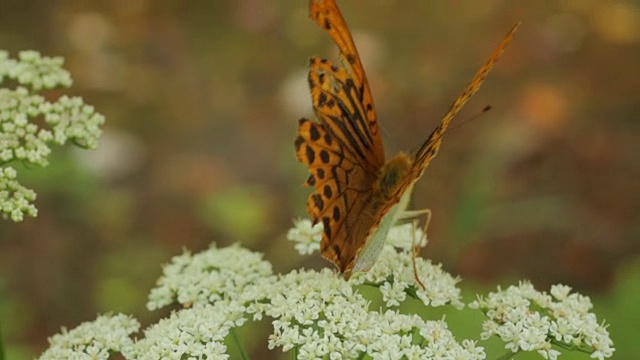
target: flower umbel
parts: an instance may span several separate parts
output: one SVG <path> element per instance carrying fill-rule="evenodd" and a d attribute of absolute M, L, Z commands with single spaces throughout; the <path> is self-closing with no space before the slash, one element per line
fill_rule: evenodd
<path fill-rule="evenodd" d="M 63 329 L 62 333 L 52 336 L 49 340 L 50 346 L 38 359 L 45 360 L 72 359 L 103 359 L 105 360 L 110 358 L 110 352 L 119 352 L 132 346 L 134 342 L 129 336 L 139 330 L 140 326 L 139 322 L 131 317 L 123 314 L 116 315 L 104 315 L 91 322 L 86 322 L 69 331 Z"/>
<path fill-rule="evenodd" d="M 149 310 L 155 310 L 167 305 L 177 303 L 187 307 L 197 304 L 204 304 L 215 303 L 219 300 L 230 299 L 241 303 L 263 299 L 265 295 L 260 289 L 275 280 L 270 263 L 262 259 L 262 254 L 252 252 L 235 245 L 220 249 L 213 244 L 209 249 L 194 255 L 188 252 L 173 258 L 172 262 L 164 267 L 162 276 L 158 281 L 158 286 L 151 291 L 147 305 Z"/>
<path fill-rule="evenodd" d="M 563 285 L 553 285 L 549 294 L 537 291 L 529 282 L 522 282 L 517 286 L 511 286 L 505 290 L 498 289 L 498 292 L 490 293 L 486 298 L 480 296 L 468 306 L 485 312 L 489 319 L 484 322 L 481 337 L 487 339 L 495 334 L 506 342 L 506 348 L 515 353 L 519 351 L 536 351 L 546 359 L 556 359 L 560 354 L 559 350 L 552 349 L 552 344 L 565 348 L 590 353 L 592 358 L 600 360 L 611 357 L 615 349 L 606 327 L 598 323 L 595 314 L 588 312 L 593 308 L 589 298 L 576 293 L 570 294 L 571 287 Z"/>
<path fill-rule="evenodd" d="M 188 252 L 176 257 L 166 266 L 156 288 L 152 290 L 148 307 L 154 309 L 176 303 L 188 308 L 174 313 L 170 317 L 145 330 L 145 338 L 138 341 L 124 355 L 128 358 L 160 358 L 169 354 L 178 354 L 183 357 L 228 358 L 223 340 L 233 328 L 241 325 L 251 318 L 257 320 L 267 317 L 273 319 L 273 333 L 269 338 L 268 345 L 270 349 L 280 347 L 286 352 L 295 349 L 299 359 L 334 358 L 357 358 L 366 354 L 377 360 L 395 354 L 392 358 L 423 358 L 429 354 L 439 354 L 441 348 L 449 349 L 447 354 L 456 354 L 463 359 L 483 359 L 484 353 L 473 341 L 457 342 L 444 321 L 425 321 L 416 315 L 406 315 L 393 310 L 371 310 L 367 299 L 354 290 L 353 286 L 328 269 L 321 271 L 296 271 L 278 276 L 272 274 L 271 265 L 262 259 L 262 254 L 251 252 L 236 245 L 224 248 L 212 247 L 194 256 Z M 400 281 L 389 283 L 403 293 L 407 287 Z"/>
<path fill-rule="evenodd" d="M 72 83 L 69 73 L 62 68 L 63 58 L 42 57 L 39 53 L 32 51 L 20 52 L 18 60 L 10 59 L 7 52 L 0 50 L 0 212 L 14 221 L 21 221 L 25 215 L 36 216 L 37 212 L 32 203 L 35 199 L 35 193 L 19 184 L 16 178 L 17 172 L 15 168 L 8 165 L 12 162 L 17 162 L 44 167 L 48 165 L 47 158 L 51 152 L 50 144 L 63 145 L 70 141 L 79 146 L 87 148 L 95 148 L 101 132 L 100 127 L 104 122 L 104 117 L 96 112 L 93 107 L 85 104 L 81 98 L 64 96 L 52 102 L 47 101 L 44 97 L 38 94 L 39 91 L 61 87 L 70 87 Z M 5 83 L 8 80 L 18 85 L 9 89 Z M 43 119 L 46 127 L 37 125 L 37 119 Z"/>
<path fill-rule="evenodd" d="M 471 346 L 469 341 L 458 343 L 444 321 L 426 321 L 416 315 L 407 315 L 394 310 L 369 310 L 369 301 L 360 294 L 347 282 L 338 277 L 330 270 L 326 269 L 320 272 L 310 271 L 295 271 L 281 277 L 274 287 L 274 295 L 267 304 L 260 306 L 261 311 L 266 315 L 273 318 L 274 333 L 269 337 L 269 348 L 281 347 L 284 352 L 296 347 L 299 359 L 351 359 L 362 358 L 367 355 L 374 359 L 448 359 L 452 358 L 467 359 L 484 359 L 485 354 L 482 348 Z M 249 306 L 248 311 L 255 310 Z"/>
<path fill-rule="evenodd" d="M 223 341 L 228 334 L 231 328 L 242 325 L 244 321 L 242 315 L 244 308 L 233 302 L 225 301 L 220 301 L 213 304 L 196 304 L 192 308 L 179 310 L 171 314 L 168 318 L 160 320 L 157 324 L 151 326 L 144 331 L 145 337 L 137 341 L 122 352 L 126 359 L 228 359 L 227 348 Z"/>
<path fill-rule="evenodd" d="M 294 227 L 289 230 L 287 235 L 287 239 L 295 242 L 295 248 L 301 255 L 308 255 L 320 250 L 320 243 L 322 236 L 322 226 L 321 224 L 313 226 L 309 219 L 298 219 L 294 221 Z"/>
<path fill-rule="evenodd" d="M 148 308 L 153 309 L 176 303 L 189 308 L 174 313 L 170 318 L 145 331 L 145 339 L 138 341 L 134 347 L 136 356 L 146 353 L 162 356 L 171 353 L 197 357 L 203 355 L 202 347 L 211 342 L 217 343 L 214 347 L 220 356 L 227 350 L 222 341 L 232 328 L 250 319 L 259 320 L 265 317 L 273 319 L 273 333 L 269 338 L 268 345 L 271 350 L 279 346 L 285 352 L 295 349 L 298 359 L 335 358 L 357 358 L 367 354 L 373 358 L 403 357 L 420 359 L 433 353 L 432 358 L 438 358 L 442 348 L 463 359 L 484 359 L 484 352 L 471 339 L 458 344 L 444 321 L 425 321 L 416 315 L 408 315 L 389 309 L 373 310 L 369 308 L 369 301 L 355 290 L 353 286 L 371 280 L 366 278 L 349 283 L 328 269 L 321 271 L 294 271 L 285 275 L 273 276 L 270 264 L 262 259 L 262 255 L 251 252 L 236 245 L 224 248 L 213 247 L 195 256 L 187 252 L 173 258 L 172 262 L 164 267 L 163 276 L 151 293 Z M 416 290 L 406 281 L 385 281 L 371 285 L 388 294 L 387 303 L 394 307 L 404 300 L 409 289 Z M 294 233 L 301 237 L 307 237 L 315 232 L 303 223 L 298 223 L 303 228 Z M 431 305 L 458 302 L 457 297 L 452 301 L 430 301 Z M 219 330 L 214 337 L 208 329 L 212 325 Z M 390 286 L 395 289 L 387 292 L 384 286 Z M 438 283 L 438 276 L 433 274 L 434 283 Z M 450 276 L 440 271 L 441 278 Z M 161 340 L 168 337 L 174 341 Z M 410 258 L 405 265 L 409 268 Z M 199 325 L 203 320 L 207 325 Z M 395 252 L 391 246 L 388 251 Z"/>
<path fill-rule="evenodd" d="M 94 358 L 105 359 L 114 352 L 120 352 L 125 359 L 228 359 L 230 339 L 238 343 L 235 328 L 265 318 L 270 319 L 273 331 L 265 342 L 268 348 L 293 353 L 296 359 L 449 359 L 481 360 L 486 358 L 485 350 L 473 339 L 457 341 L 445 320 L 426 320 L 417 314 L 394 309 L 410 297 L 421 299 L 425 311 L 446 304 L 462 307 L 456 286 L 457 280 L 437 266 L 421 260 L 418 264 L 419 272 L 428 285 L 426 291 L 412 283 L 411 252 L 396 249 L 389 245 L 374 268 L 347 281 L 331 270 L 296 270 L 284 275 L 273 274 L 271 266 L 261 254 L 244 249 L 237 245 L 221 248 L 214 246 L 198 254 L 185 253 L 175 257 L 166 265 L 156 288 L 150 292 L 148 309 L 156 309 L 169 305 L 179 305 L 180 309 L 144 330 L 144 337 L 134 340 L 128 338 L 140 326 L 133 319 L 122 316 L 97 320 L 53 337 L 49 348 L 40 359 Z M 611 356 L 614 349 L 605 327 L 597 324 L 589 299 L 578 294 L 572 294 L 567 286 L 553 286 L 549 294 L 538 292 L 527 282 L 473 301 L 470 307 L 484 312 L 489 318 L 484 324 L 481 340 L 497 334 L 511 352 L 536 351 L 545 359 L 556 359 L 564 349 L 590 352 L 592 358 L 603 359 Z M 387 306 L 373 307 L 370 300 L 359 291 L 365 287 L 378 288 Z M 391 231 L 394 236 L 413 236 L 405 227 Z M 298 232 L 299 236 L 308 236 L 310 227 Z M 102 325 L 110 321 L 116 325 Z"/>

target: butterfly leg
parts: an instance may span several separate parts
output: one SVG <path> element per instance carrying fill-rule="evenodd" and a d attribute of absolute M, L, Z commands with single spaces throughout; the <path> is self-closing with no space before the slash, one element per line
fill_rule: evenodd
<path fill-rule="evenodd" d="M 418 274 L 416 260 L 419 255 L 422 248 L 423 239 L 416 239 L 416 233 L 415 228 L 418 224 L 418 220 L 414 218 L 413 225 L 414 227 L 412 245 L 412 262 L 414 273 L 414 277 L 416 281 L 424 291 L 427 289 L 420 279 Z M 399 217 L 404 218 L 412 217 L 416 218 L 421 215 L 425 215 L 425 222 L 423 228 L 423 234 L 422 236 L 426 238 L 427 230 L 430 223 L 431 217 L 431 209 L 424 209 L 422 210 L 406 211 Z"/>

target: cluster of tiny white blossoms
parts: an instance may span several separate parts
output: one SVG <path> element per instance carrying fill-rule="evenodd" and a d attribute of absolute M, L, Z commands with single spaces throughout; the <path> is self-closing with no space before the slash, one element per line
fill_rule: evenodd
<path fill-rule="evenodd" d="M 193 255 L 187 252 L 174 258 L 165 266 L 157 287 L 151 293 L 148 308 L 154 309 L 173 304 L 180 304 L 183 308 L 144 330 L 144 337 L 119 348 L 123 356 L 128 359 L 188 358 L 207 359 L 225 359 L 229 357 L 224 340 L 234 328 L 242 325 L 250 319 L 257 320 L 267 317 L 273 319 L 273 334 L 269 335 L 268 345 L 270 349 L 279 347 L 285 352 L 294 351 L 296 359 L 315 359 L 324 357 L 334 359 L 356 359 L 367 355 L 374 359 L 444 359 L 455 358 L 475 360 L 485 359 L 484 350 L 468 339 L 460 342 L 456 340 L 444 321 L 426 321 L 415 315 L 407 315 L 394 310 L 370 309 L 368 300 L 356 291 L 352 283 L 347 282 L 331 270 L 315 271 L 297 271 L 277 276 L 272 274 L 271 265 L 262 259 L 262 255 L 234 245 L 226 248 L 211 247 L 206 251 Z M 112 347 L 102 346 L 99 353 L 114 351 Z M 85 331 L 86 327 L 82 325 L 73 333 Z"/>
<path fill-rule="evenodd" d="M 297 359 L 360 359 L 366 355 L 374 359 L 485 359 L 484 348 L 477 347 L 475 342 L 468 340 L 458 343 L 444 321 L 426 321 L 416 315 L 406 315 L 394 310 L 370 310 L 368 300 L 354 290 L 351 284 L 337 277 L 333 271 L 326 269 L 320 272 L 312 271 L 295 271 L 281 277 L 274 287 L 274 294 L 268 303 L 255 303 L 247 309 L 259 319 L 263 314 L 273 318 L 274 333 L 269 337 L 269 348 L 281 347 L 284 352 L 294 349 Z"/>
<path fill-rule="evenodd" d="M 43 57 L 35 51 L 25 51 L 20 53 L 17 60 L 9 58 L 7 51 L 0 51 L 0 175 L 0 212 L 14 221 L 21 221 L 25 215 L 37 216 L 36 208 L 31 204 L 35 199 L 35 193 L 19 184 L 16 179 L 17 170 L 7 164 L 15 161 L 40 166 L 48 165 L 47 158 L 51 152 L 50 144 L 54 143 L 62 145 L 70 141 L 81 147 L 95 148 L 101 132 L 100 127 L 104 122 L 104 116 L 95 112 L 94 107 L 84 104 L 82 98 L 63 96 L 51 103 L 37 93 L 38 91 L 62 87 L 70 87 L 72 83 L 70 74 L 62 68 L 63 59 L 59 57 Z M 42 118 L 47 128 L 39 126 L 33 120 Z M 14 88 L 8 88 L 7 80 L 16 84 Z"/>
<path fill-rule="evenodd" d="M 490 293 L 486 298 L 480 296 L 468 306 L 482 310 L 489 318 L 483 324 L 482 340 L 496 335 L 506 342 L 505 347 L 515 353 L 519 351 L 536 351 L 546 359 L 555 359 L 561 354 L 551 346 L 556 345 L 563 348 L 590 353 L 592 358 L 600 360 L 611 357 L 614 351 L 613 343 L 604 324 L 599 324 L 595 315 L 588 311 L 593 307 L 589 298 L 576 293 L 570 294 L 571 288 L 563 285 L 553 285 L 549 293 L 537 291 L 529 282 L 522 282 L 517 286 L 511 286 L 505 290 L 498 289 L 498 292 Z"/>
<path fill-rule="evenodd" d="M 69 87 L 73 84 L 70 74 L 62 68 L 65 59 L 58 57 L 43 57 L 36 51 L 23 51 L 19 53 L 18 60 L 10 59 L 7 51 L 0 51 L 0 83 L 5 76 L 16 81 L 22 85 L 27 86 L 35 91 L 60 87 Z"/>
<path fill-rule="evenodd" d="M 228 359 L 227 346 L 223 343 L 232 328 L 241 326 L 246 320 L 244 316 L 245 308 L 235 301 L 221 300 L 213 304 L 203 304 L 199 303 L 190 308 L 173 312 L 168 318 L 162 319 L 157 323 L 144 330 L 145 337 L 137 341 L 132 345 L 123 349 L 122 354 L 126 359 L 146 360 L 167 359 Z"/>
<path fill-rule="evenodd" d="M 17 176 L 17 171 L 11 167 L 4 167 L 0 166 L 0 214 L 8 214 L 14 222 L 18 222 L 23 220 L 25 214 L 32 216 L 37 216 L 37 209 L 32 203 L 36 198 L 36 192 L 23 186 L 16 180 Z"/>
<path fill-rule="evenodd" d="M 86 322 L 69 331 L 63 329 L 62 333 L 55 335 L 49 339 L 50 346 L 38 359 L 43 360 L 78 359 L 109 359 L 112 352 L 119 352 L 124 350 L 133 346 L 133 341 L 130 337 L 131 334 L 137 332 L 140 327 L 139 322 L 131 317 L 123 314 L 116 315 L 103 315 L 91 322 Z"/>
<path fill-rule="evenodd" d="M 269 348 L 281 347 L 285 352 L 295 349 L 298 359 L 314 359 L 324 356 L 332 358 L 357 358 L 365 354 L 375 358 L 423 358 L 428 355 L 435 358 L 456 353 L 465 359 L 482 359 L 485 353 L 470 340 L 458 343 L 442 321 L 424 321 L 418 316 L 401 314 L 396 311 L 371 311 L 367 300 L 354 290 L 352 286 L 372 279 L 348 283 L 331 270 L 315 271 L 297 271 L 281 276 L 273 276 L 270 264 L 262 259 L 262 255 L 234 245 L 226 248 L 213 247 L 194 256 L 187 252 L 173 258 L 170 264 L 164 266 L 163 275 L 151 293 L 148 308 L 155 309 L 174 303 L 193 307 L 176 313 L 159 328 L 145 331 L 145 339 L 136 343 L 137 355 L 150 352 L 156 355 L 178 352 L 192 357 L 200 354 L 205 343 L 194 340 L 205 338 L 218 343 L 215 347 L 222 354 L 226 347 L 210 334 L 208 325 L 205 335 L 192 336 L 199 326 L 188 324 L 188 320 L 200 322 L 202 318 L 211 319 L 208 323 L 223 324 L 216 336 L 225 336 L 230 329 L 243 323 L 251 315 L 255 321 L 267 316 L 273 319 L 274 332 L 269 339 Z M 214 318 L 213 309 L 221 309 L 218 304 L 223 304 L 227 315 Z M 300 237 L 305 237 L 312 228 L 301 223 Z M 447 301 L 435 297 L 430 303 L 441 305 Z M 172 329 L 172 341 L 162 340 Z M 386 301 L 393 303 L 397 296 L 393 295 Z M 459 301 L 457 292 L 451 303 Z M 406 282 L 413 281 L 413 272 Z M 204 308 L 207 314 L 198 315 Z"/>
<path fill-rule="evenodd" d="M 167 305 L 177 303 L 187 307 L 197 304 L 208 304 L 224 299 L 238 301 L 242 303 L 260 300 L 265 297 L 263 289 L 275 281 L 270 263 L 262 259 L 263 255 L 241 248 L 238 244 L 224 248 L 218 248 L 213 243 L 210 248 L 193 256 L 189 251 L 174 257 L 171 263 L 163 266 L 163 274 L 157 283 L 157 287 L 151 290 L 147 306 L 148 310 L 155 310 Z"/>
<path fill-rule="evenodd" d="M 427 259 L 411 256 L 415 246 L 422 247 L 426 244 L 426 235 L 412 223 L 408 223 L 390 228 L 386 245 L 372 268 L 368 271 L 353 274 L 351 281 L 353 285 L 367 284 L 379 287 L 387 306 L 399 306 L 406 298 L 407 294 L 412 294 L 422 301 L 426 306 L 441 306 L 450 304 L 457 308 L 462 308 L 461 293 L 457 285 L 461 279 L 452 276 L 443 270 L 440 265 L 434 265 Z M 297 243 L 296 247 L 303 255 L 319 249 L 322 231 L 322 223 L 312 226 L 310 219 L 296 220 L 293 227 L 288 234 L 288 239 Z M 415 282 L 416 273 L 425 288 Z M 416 267 L 414 272 L 414 262 Z"/>
<path fill-rule="evenodd" d="M 163 273 L 156 288 L 152 289 L 147 307 L 151 310 L 174 304 L 180 304 L 184 308 L 172 313 L 169 318 L 164 319 L 144 330 L 144 337 L 122 352 L 126 359 L 225 359 L 229 358 L 224 340 L 233 328 L 243 325 L 249 317 L 246 305 L 255 302 L 266 301 L 269 287 L 277 280 L 272 273 L 271 264 L 262 259 L 263 254 L 252 252 L 237 245 L 217 249 L 214 243 L 209 249 L 194 255 L 187 252 L 173 258 L 171 262 L 163 267 Z"/>
<path fill-rule="evenodd" d="M 151 292 L 147 306 L 151 310 L 170 305 L 181 305 L 170 316 L 145 329 L 142 339 L 129 341 L 125 337 L 138 329 L 138 322 L 127 321 L 136 326 L 114 326 L 116 341 L 104 341 L 110 331 L 104 328 L 99 337 L 87 324 L 52 338 L 52 346 L 40 359 L 67 359 L 67 348 L 77 358 L 84 358 L 78 353 L 90 351 L 94 358 L 103 359 L 107 353 L 120 351 L 125 359 L 226 359 L 230 357 L 225 341 L 238 340 L 233 329 L 253 320 L 272 319 L 273 331 L 266 342 L 269 349 L 279 348 L 284 352 L 292 352 L 295 359 L 457 359 L 480 360 L 486 358 L 485 350 L 473 340 L 456 340 L 445 321 L 425 320 L 415 314 L 406 314 L 394 309 L 410 295 L 431 306 L 449 304 L 462 308 L 459 291 L 454 289 L 457 281 L 438 267 L 416 258 L 418 273 L 427 286 L 426 291 L 416 285 L 411 264 L 411 249 L 397 251 L 391 246 L 387 247 L 369 274 L 354 275 L 354 280 L 346 281 L 332 270 L 300 270 L 281 275 L 273 274 L 271 265 L 263 259 L 263 255 L 235 245 L 223 248 L 212 247 L 195 255 L 188 252 L 175 257 L 163 269 L 163 275 Z M 605 327 L 597 324 L 588 298 L 570 292 L 569 287 L 553 286 L 550 295 L 535 291 L 530 284 L 524 283 L 473 302 L 470 307 L 483 311 L 490 319 L 483 324 L 482 340 L 498 334 L 510 351 L 538 351 L 545 359 L 555 359 L 561 353 L 550 346 L 589 352 L 592 358 L 604 359 L 611 356 L 614 349 Z M 411 248 L 420 232 L 407 225 L 391 229 L 390 239 L 392 243 Z M 372 310 L 371 302 L 358 291 L 362 284 L 379 288 L 387 306 Z M 313 236 L 317 232 L 308 224 L 301 223 L 290 238 Z M 68 334 L 87 333 L 82 342 L 69 340 Z"/>
<path fill-rule="evenodd" d="M 287 235 L 287 239 L 295 243 L 294 248 L 302 255 L 309 255 L 320 250 L 320 243 L 322 238 L 323 228 L 321 223 L 314 226 L 309 219 L 296 219 L 294 222 L 294 227 L 290 229 Z"/>

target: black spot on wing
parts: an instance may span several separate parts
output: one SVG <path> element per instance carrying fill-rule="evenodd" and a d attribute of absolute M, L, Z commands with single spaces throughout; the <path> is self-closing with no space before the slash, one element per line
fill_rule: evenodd
<path fill-rule="evenodd" d="M 330 160 L 330 157 L 329 152 L 323 149 L 323 150 L 320 151 L 320 157 L 321 161 L 325 164 L 328 164 Z"/>
<path fill-rule="evenodd" d="M 312 198 L 315 206 L 321 211 L 324 209 L 324 202 L 319 194 L 315 193 L 316 194 L 313 194 Z"/>
<path fill-rule="evenodd" d="M 306 146 L 306 152 L 307 160 L 309 164 L 313 164 L 313 163 L 315 159 L 315 152 L 310 146 Z"/>
<path fill-rule="evenodd" d="M 314 175 L 310 175 L 307 181 L 306 180 L 306 184 L 310 186 L 314 186 L 316 184 L 316 180 Z"/>
<path fill-rule="evenodd" d="M 295 148 L 297 153 L 300 150 L 300 146 L 305 142 L 305 139 L 300 136 L 297 136 L 295 140 Z"/>
<path fill-rule="evenodd" d="M 323 92 L 321 92 L 318 98 L 318 102 L 317 106 L 319 107 L 323 107 L 326 105 L 327 99 L 327 95 Z"/>
<path fill-rule="evenodd" d="M 327 145 L 327 146 L 331 146 L 333 144 L 333 140 L 331 136 L 329 134 L 325 134 L 324 139 Z"/>
<path fill-rule="evenodd" d="M 319 137 L 321 136 L 316 126 L 311 126 L 310 129 L 310 138 L 312 141 L 316 141 L 321 138 Z"/>
<path fill-rule="evenodd" d="M 323 189 L 323 193 L 326 198 L 331 199 L 333 195 L 333 190 L 332 192 L 331 186 L 327 185 L 325 185 Z"/>
<path fill-rule="evenodd" d="M 338 206 L 334 206 L 333 209 L 333 220 L 335 221 L 339 221 L 341 217 L 341 215 L 340 208 Z"/>
<path fill-rule="evenodd" d="M 336 243 L 333 247 L 333 249 L 335 253 L 337 258 L 340 260 L 342 256 L 340 248 Z"/>
<path fill-rule="evenodd" d="M 325 216 L 326 217 L 322 217 L 323 229 L 324 232 L 327 237 L 331 239 L 332 235 L 330 224 L 330 218 Z"/>

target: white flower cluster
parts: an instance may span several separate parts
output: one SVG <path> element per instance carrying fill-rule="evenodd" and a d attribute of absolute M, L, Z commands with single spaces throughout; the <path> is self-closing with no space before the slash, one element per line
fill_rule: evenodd
<path fill-rule="evenodd" d="M 7 51 L 0 51 L 0 84 L 3 80 L 4 75 L 5 76 L 18 82 L 19 84 L 27 86 L 36 91 L 61 87 L 69 87 L 73 84 L 70 74 L 62 68 L 64 61 L 63 57 L 43 57 L 36 51 L 23 51 L 19 53 L 18 60 L 10 59 Z"/>
<path fill-rule="evenodd" d="M 421 258 L 412 258 L 413 245 L 422 246 L 426 245 L 425 233 L 411 223 L 401 225 L 392 227 L 388 235 L 385 247 L 372 268 L 367 272 L 361 272 L 353 274 L 351 281 L 353 285 L 366 284 L 379 287 L 387 306 L 397 306 L 405 300 L 408 293 L 414 295 L 427 306 L 441 306 L 450 304 L 458 308 L 463 308 L 460 289 L 456 285 L 460 280 L 443 271 L 440 265 L 434 265 L 428 260 Z M 322 232 L 322 223 L 312 226 L 309 219 L 294 221 L 294 228 L 289 231 L 288 239 L 296 243 L 296 248 L 302 254 L 307 254 L 319 249 Z M 417 272 L 425 289 L 416 285 L 415 276 Z M 413 267 L 415 260 L 416 272 Z M 395 249 L 400 247 L 400 251 Z"/>
<path fill-rule="evenodd" d="M 294 248 L 302 255 L 309 255 L 320 250 L 320 243 L 322 238 L 323 228 L 322 223 L 316 224 L 314 227 L 309 219 L 298 219 L 294 221 L 294 227 L 290 229 L 287 235 L 287 239 L 295 243 Z"/>
<path fill-rule="evenodd" d="M 50 102 L 35 92 L 45 89 L 71 86 L 72 82 L 68 72 L 62 68 L 63 58 L 41 57 L 39 53 L 32 51 L 20 52 L 18 60 L 10 59 L 7 52 L 0 50 L 0 86 L 5 79 L 14 81 L 19 85 L 14 89 L 0 87 L 0 170 L 2 172 L 9 168 L 8 163 L 15 161 L 41 166 L 49 165 L 47 158 L 51 152 L 50 144 L 54 143 L 62 145 L 69 141 L 86 148 L 95 148 L 101 132 L 100 127 L 104 122 L 104 116 L 95 112 L 94 107 L 84 104 L 82 98 L 63 96 L 54 102 Z M 0 212 L 10 216 L 15 221 L 21 221 L 24 214 L 35 217 L 35 208 L 30 203 L 35 197 L 25 197 L 25 189 L 18 184 L 14 177 L 0 177 L 0 191 L 7 191 L 0 194 Z M 49 128 L 40 127 L 31 120 L 42 117 Z M 27 200 L 27 207 L 17 203 L 22 199 Z"/>
<path fill-rule="evenodd" d="M 7 163 L 14 160 L 23 161 L 41 166 L 47 166 L 47 157 L 51 151 L 47 143 L 52 141 L 53 135 L 48 129 L 39 129 L 36 124 L 29 122 L 29 118 L 34 118 L 43 114 L 43 110 L 46 102 L 44 98 L 38 95 L 32 94 L 24 87 L 13 90 L 0 87 L 0 162 Z"/>
<path fill-rule="evenodd" d="M 148 308 L 155 309 L 172 304 L 181 304 L 182 308 L 144 330 L 144 337 L 136 341 L 128 340 L 128 336 L 139 329 L 138 323 L 124 316 L 103 318 L 52 338 L 50 348 L 40 359 L 106 359 L 109 353 L 120 351 L 125 359 L 229 359 L 226 343 L 231 339 L 238 341 L 234 328 L 241 326 L 250 320 L 272 319 L 273 332 L 268 339 L 268 348 L 292 352 L 295 359 L 450 359 L 481 360 L 486 358 L 485 349 L 472 340 L 457 341 L 444 321 L 423 320 L 419 315 L 402 313 L 389 307 L 403 301 L 407 293 L 416 298 L 422 289 L 406 285 L 401 273 L 389 272 L 389 278 L 379 286 L 388 307 L 370 310 L 370 302 L 352 286 L 364 280 L 347 282 L 328 269 L 320 271 L 302 270 L 283 275 L 274 275 L 270 266 L 261 255 L 235 245 L 224 248 L 211 247 L 202 253 L 193 255 L 187 252 L 173 258 L 150 296 Z M 556 359 L 560 353 L 552 345 L 591 353 L 591 357 L 601 359 L 612 356 L 613 348 L 606 329 L 596 323 L 588 298 L 570 292 L 569 287 L 553 286 L 550 295 L 538 292 L 527 282 L 474 301 L 471 306 L 484 312 L 490 319 L 485 322 L 481 336 L 485 340 L 494 335 L 499 335 L 511 351 L 537 351 L 547 359 Z M 450 290 L 453 279 L 437 267 L 421 262 L 417 267 L 433 285 L 422 300 L 433 306 L 448 303 L 459 305 L 459 294 Z M 409 267 L 410 253 L 398 253 L 390 246 L 381 257 L 383 262 L 393 258 L 402 267 Z M 380 273 L 366 280 L 368 286 L 379 279 Z M 398 229 L 391 237 L 404 233 L 405 229 Z M 449 295 L 437 295 L 438 290 Z"/>
<path fill-rule="evenodd" d="M 146 360 L 167 359 L 228 359 L 227 348 L 224 341 L 232 328 L 241 326 L 245 321 L 243 315 L 245 308 L 234 301 L 223 300 L 212 304 L 196 304 L 192 308 L 179 310 L 171 314 L 170 318 L 162 319 L 157 323 L 144 330 L 145 337 L 137 341 L 131 346 L 123 349 L 122 353 L 126 359 Z"/>
<path fill-rule="evenodd" d="M 281 347 L 284 352 L 295 349 L 298 359 L 355 359 L 362 358 L 366 355 L 374 359 L 485 359 L 484 350 L 472 341 L 457 342 L 444 321 L 426 321 L 415 315 L 406 315 L 393 310 L 373 311 L 369 310 L 369 301 L 355 291 L 350 284 L 336 277 L 334 272 L 327 269 L 321 272 L 309 271 L 295 272 L 282 276 L 273 289 L 274 294 L 268 303 L 254 303 L 248 307 L 248 311 L 255 313 L 255 317 L 259 319 L 262 314 L 273 318 L 274 332 L 269 338 L 269 348 Z"/>
<path fill-rule="evenodd" d="M 262 254 L 252 252 L 237 245 L 219 249 L 213 244 L 209 249 L 195 255 L 187 252 L 173 258 L 171 263 L 163 267 L 163 275 L 158 281 L 158 286 L 151 291 L 147 305 L 149 310 L 154 310 L 170 304 L 177 303 L 187 307 L 197 304 L 211 304 L 223 299 L 228 299 L 243 302 L 254 301 L 265 297 L 265 293 L 256 286 L 265 287 L 275 280 L 270 263 L 262 259 Z"/>
<path fill-rule="evenodd" d="M 593 307 L 589 298 L 576 293 L 570 294 L 571 287 L 560 285 L 553 285 L 549 294 L 537 291 L 529 282 L 522 282 L 517 286 L 511 286 L 505 290 L 498 289 L 498 292 L 489 294 L 486 298 L 480 297 L 468 306 L 484 311 L 489 319 L 484 322 L 481 337 L 487 339 L 495 334 L 507 343 L 505 347 L 515 353 L 519 351 L 536 351 L 546 359 L 554 360 L 561 354 L 551 346 L 556 345 L 560 347 L 590 353 L 592 358 L 601 360 L 611 357 L 614 351 L 613 343 L 605 326 L 598 323 L 595 314 L 588 312 Z"/>
<path fill-rule="evenodd" d="M 224 338 L 233 327 L 241 325 L 250 315 L 257 321 L 266 316 L 273 319 L 274 333 L 270 336 L 269 348 L 281 347 L 284 352 L 294 349 L 298 359 L 335 358 L 357 358 L 367 354 L 373 358 L 398 359 L 405 357 L 410 359 L 443 358 L 453 354 L 462 359 L 484 359 L 484 350 L 471 341 L 457 342 L 443 321 L 425 321 L 415 315 L 406 315 L 390 310 L 371 311 L 367 300 L 352 287 L 359 282 L 347 283 L 331 270 L 294 272 L 280 276 L 273 275 L 270 264 L 262 259 L 262 255 L 234 246 L 219 249 L 214 246 L 194 256 L 187 252 L 174 258 L 171 263 L 165 266 L 157 287 L 152 290 L 148 307 L 154 309 L 174 303 L 193 308 L 180 310 L 167 319 L 145 331 L 146 338 L 135 344 L 136 358 L 143 358 L 142 354 L 153 354 L 156 358 L 173 354 L 195 357 L 205 354 L 203 346 L 213 346 L 221 357 L 226 349 L 219 337 Z M 398 280 L 392 283 L 385 280 L 385 285 L 394 284 L 396 292 L 406 295 L 409 286 Z M 430 301 L 432 305 L 446 302 L 443 295 Z M 386 295 L 389 304 L 400 295 Z M 432 275 L 427 278 L 438 284 L 438 276 Z M 432 288 L 449 289 L 446 285 Z M 212 335 L 213 328 L 219 330 Z M 408 279 L 413 281 L 412 272 Z"/>
<path fill-rule="evenodd" d="M 119 352 L 131 347 L 133 345 L 133 341 L 129 336 L 139 330 L 140 326 L 139 322 L 131 317 L 123 314 L 116 315 L 104 315 L 91 322 L 86 322 L 69 331 L 63 329 L 62 333 L 55 335 L 49 339 L 50 346 L 38 359 L 43 360 L 78 359 L 97 360 L 110 358 L 112 352 Z"/>
<path fill-rule="evenodd" d="M 25 188 L 16 180 L 17 173 L 12 167 L 0 167 L 0 214 L 7 214 L 15 222 L 19 222 L 23 220 L 24 215 L 33 216 L 37 216 L 37 209 L 32 203 L 36 198 L 36 194 L 33 190 Z"/>

